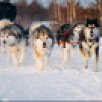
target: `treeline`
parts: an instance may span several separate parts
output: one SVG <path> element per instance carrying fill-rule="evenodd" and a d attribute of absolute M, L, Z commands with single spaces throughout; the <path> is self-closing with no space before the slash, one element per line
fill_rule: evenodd
<path fill-rule="evenodd" d="M 75 3 L 75 0 L 66 1 L 66 6 L 62 6 L 58 4 L 58 1 L 59 0 L 56 0 L 57 2 L 52 2 L 54 3 L 50 4 L 50 9 L 52 13 L 53 16 L 50 15 L 51 18 L 58 21 L 63 24 L 64 23 L 68 23 L 81 22 L 85 23 L 87 18 L 92 18 L 90 19 L 98 18 L 99 21 L 99 17 L 100 15 L 98 5 L 93 3 L 89 3 L 92 4 L 87 6 L 89 7 L 85 8 L 79 4 L 81 3 L 79 2 Z M 57 8 L 55 7 L 56 5 L 57 7 Z M 56 14 L 57 12 L 57 16 Z"/>
<path fill-rule="evenodd" d="M 45 7 L 42 7 L 39 3 L 38 4 L 36 0 L 32 0 L 32 3 L 28 5 L 29 4 L 25 1 L 27 0 L 22 0 L 19 2 L 13 4 L 17 7 L 17 16 L 16 21 L 17 23 L 21 23 L 22 24 L 26 27 L 32 23 L 32 21 L 42 21 L 49 20 L 49 10 L 44 8 Z"/>
<path fill-rule="evenodd" d="M 80 5 L 80 2 L 75 3 L 74 1 L 74 13 L 71 14 L 72 10 L 72 8 L 71 10 L 72 4 L 70 7 L 70 2 L 66 0 L 64 0 L 68 2 L 66 2 L 66 6 L 63 6 L 61 5 L 57 2 L 55 2 L 59 0 L 50 0 L 53 2 L 51 3 L 50 4 L 48 8 L 45 8 L 41 5 L 43 4 L 38 3 L 37 0 L 32 0 L 32 1 L 28 6 L 28 2 L 27 4 L 26 0 L 19 0 L 19 2 L 13 4 L 17 7 L 17 12 L 18 12 L 17 14 L 16 23 L 20 23 L 27 28 L 33 21 L 57 21 L 61 24 L 67 23 L 71 23 L 69 22 L 70 20 L 68 19 L 72 19 L 70 17 L 74 15 L 75 16 L 74 19 L 73 23 L 79 21 L 85 23 L 87 17 L 88 18 L 99 18 L 99 10 L 96 4 L 90 3 L 92 4 L 87 7 L 88 8 L 82 8 L 84 7 Z M 3 0 L 7 2 L 8 1 L 10 2 L 10 0 L 5 0 Z M 75 0 L 71 0 L 73 1 Z"/>

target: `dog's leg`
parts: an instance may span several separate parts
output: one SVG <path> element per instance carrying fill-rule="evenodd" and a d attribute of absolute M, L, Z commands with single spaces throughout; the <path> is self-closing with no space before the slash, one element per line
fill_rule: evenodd
<path fill-rule="evenodd" d="M 47 54 L 45 57 L 45 61 L 44 65 L 47 65 L 49 62 L 49 56 Z"/>
<path fill-rule="evenodd" d="M 70 46 L 70 44 L 66 44 L 66 46 L 67 47 L 63 48 L 63 53 L 62 51 L 63 55 L 63 64 L 67 61 L 68 57 L 69 50 Z"/>
<path fill-rule="evenodd" d="M 39 67 L 41 72 L 42 71 L 44 70 L 43 65 L 42 57 L 38 57 L 38 55 L 36 58 L 38 67 Z"/>
<path fill-rule="evenodd" d="M 19 48 L 19 64 L 22 64 L 24 60 L 25 54 L 25 46 L 24 48 L 23 46 Z"/>
<path fill-rule="evenodd" d="M 72 63 L 73 59 L 74 56 L 77 48 L 72 48 L 72 52 L 71 50 L 70 54 L 71 52 L 70 57 L 70 65 Z"/>
<path fill-rule="evenodd" d="M 60 46 L 60 51 L 62 59 L 63 62 L 64 59 L 64 48 L 62 47 L 62 43 Z"/>
<path fill-rule="evenodd" d="M 10 50 L 11 56 L 13 61 L 16 66 L 19 66 L 19 63 L 17 57 L 17 49 L 18 48 L 15 47 L 11 48 L 11 52 Z"/>
<path fill-rule="evenodd" d="M 66 48 L 64 48 L 64 53 L 63 64 L 67 61 L 68 55 L 68 51 L 67 53 L 68 49 Z"/>
<path fill-rule="evenodd" d="M 43 65 L 44 67 L 43 62 L 43 57 L 41 53 L 35 50 L 35 55 L 37 56 L 35 56 L 37 63 L 37 65 L 40 69 L 42 72 L 44 69 Z"/>
<path fill-rule="evenodd" d="M 88 69 L 88 57 L 84 57 L 84 65 L 85 69 Z"/>
<path fill-rule="evenodd" d="M 97 72 L 98 72 L 98 67 L 99 55 L 99 47 L 100 46 L 96 47 L 94 52 L 95 54 L 95 62 L 94 71 Z"/>
<path fill-rule="evenodd" d="M 11 62 L 11 54 L 8 50 L 7 52 L 7 64 L 10 64 Z"/>
<path fill-rule="evenodd" d="M 49 59 L 50 53 L 49 51 L 45 56 L 45 63 L 43 64 L 47 65 L 49 63 Z"/>
<path fill-rule="evenodd" d="M 83 48 L 79 48 L 81 53 L 84 58 L 84 66 L 86 70 L 88 67 L 88 58 L 86 53 L 85 55 L 85 52 Z"/>

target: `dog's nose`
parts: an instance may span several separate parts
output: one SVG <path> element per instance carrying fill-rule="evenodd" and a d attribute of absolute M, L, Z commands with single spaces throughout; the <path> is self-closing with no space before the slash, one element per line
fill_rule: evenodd
<path fill-rule="evenodd" d="M 4 39 L 3 43 L 6 44 L 6 41 Z"/>
<path fill-rule="evenodd" d="M 93 33 L 93 31 L 92 31 L 89 33 Z"/>
<path fill-rule="evenodd" d="M 43 46 L 46 46 L 46 42 L 43 42 Z"/>

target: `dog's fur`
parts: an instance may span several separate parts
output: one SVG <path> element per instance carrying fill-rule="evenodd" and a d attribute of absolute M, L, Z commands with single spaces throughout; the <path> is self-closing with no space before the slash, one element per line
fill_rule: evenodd
<path fill-rule="evenodd" d="M 70 64 L 72 61 L 73 57 L 75 54 L 76 50 L 78 46 L 77 46 L 79 42 L 79 34 L 84 27 L 84 25 L 80 23 L 76 23 L 72 25 L 68 24 L 66 24 L 62 25 L 58 31 L 57 36 L 56 35 L 58 44 L 60 47 L 61 54 L 62 56 L 63 62 L 64 64 L 67 60 L 69 56 L 70 60 Z M 62 34 L 65 33 L 67 34 Z M 69 33 L 66 33 L 67 32 Z"/>
<path fill-rule="evenodd" d="M 1 42 L 6 46 L 8 55 L 7 60 L 8 63 L 10 63 L 10 60 L 12 56 L 12 59 L 15 65 L 18 66 L 21 64 L 22 64 L 23 60 L 24 60 L 25 50 L 25 45 L 23 39 L 23 31 L 22 26 L 13 24 L 11 24 L 1 29 L 0 33 L 1 35 L 0 34 L 1 40 Z"/>
<path fill-rule="evenodd" d="M 30 33 L 30 37 L 32 49 L 33 49 L 35 54 L 35 58 L 37 62 L 37 64 L 40 69 L 40 70 L 44 70 L 44 65 L 47 65 L 48 63 L 49 57 L 54 43 L 52 34 L 48 27 L 44 26 L 46 25 L 37 24 L 37 25 L 32 26 L 30 30 L 29 29 Z M 45 58 L 45 62 L 43 62 L 43 58 Z"/>
<path fill-rule="evenodd" d="M 1 19 L 3 20 L 0 20 L 0 29 L 4 28 L 4 27 L 9 25 L 12 24 L 14 24 L 9 20 L 5 19 Z"/>
<path fill-rule="evenodd" d="M 88 62 L 90 58 L 93 54 L 93 52 L 95 56 L 95 60 L 94 71 L 97 72 L 98 71 L 98 67 L 99 53 L 99 44 L 100 32 L 100 28 L 98 22 L 97 24 L 97 19 L 92 20 L 88 19 L 87 18 L 87 23 L 85 28 L 81 33 L 81 34 L 80 38 L 81 36 L 80 41 L 80 50 L 84 58 L 84 66 L 86 70 L 88 67 Z"/>

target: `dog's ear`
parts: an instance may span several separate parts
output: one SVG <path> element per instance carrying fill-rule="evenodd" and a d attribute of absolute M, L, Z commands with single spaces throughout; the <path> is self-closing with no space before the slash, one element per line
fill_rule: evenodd
<path fill-rule="evenodd" d="M 88 17 L 87 20 L 87 24 L 90 23 L 90 19 Z"/>
<path fill-rule="evenodd" d="M 97 23 L 97 18 L 95 18 L 94 21 L 95 22 Z"/>
<path fill-rule="evenodd" d="M 95 27 L 99 27 L 100 25 L 99 26 L 98 21 L 96 17 L 94 20 Z"/>
<path fill-rule="evenodd" d="M 91 22 L 91 21 L 88 17 L 87 20 L 86 26 L 88 27 L 88 24 L 92 23 Z"/>
<path fill-rule="evenodd" d="M 13 34 L 17 34 L 17 28 L 16 27 L 11 25 L 11 31 L 15 33 Z"/>

